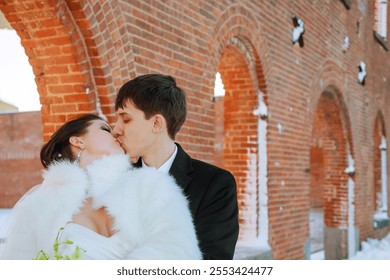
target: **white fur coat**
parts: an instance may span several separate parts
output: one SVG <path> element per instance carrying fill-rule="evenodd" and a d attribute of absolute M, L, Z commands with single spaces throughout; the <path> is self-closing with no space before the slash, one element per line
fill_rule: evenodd
<path fill-rule="evenodd" d="M 54 164 L 44 173 L 44 182 L 28 193 L 17 203 L 12 212 L 10 228 L 2 257 L 4 259 L 33 259 L 39 250 L 43 250 L 53 256 L 52 246 L 59 229 L 72 220 L 72 215 L 78 212 L 88 195 L 93 198 L 93 206 L 97 208 L 105 206 L 107 211 L 114 219 L 114 229 L 121 232 L 131 249 L 127 257 L 129 259 L 201 259 L 201 256 L 188 203 L 181 190 L 172 177 L 153 168 L 132 169 L 127 156 L 123 155 L 105 157 L 94 162 L 85 170 L 80 168 L 76 165 L 66 161 Z"/>

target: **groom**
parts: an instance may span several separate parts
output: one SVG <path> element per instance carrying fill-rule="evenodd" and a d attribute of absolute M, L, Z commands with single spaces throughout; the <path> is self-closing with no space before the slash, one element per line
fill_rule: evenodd
<path fill-rule="evenodd" d="M 129 81 L 121 87 L 117 96 L 115 106 L 117 113 L 118 119 L 113 131 L 114 135 L 128 154 L 133 158 L 140 158 L 135 166 L 152 166 L 164 172 L 171 174 L 182 188 L 189 201 L 190 208 L 194 221 L 199 243 L 204 259 L 232 259 L 239 232 L 237 196 L 235 179 L 230 172 L 204 162 L 191 158 L 178 143 L 174 142 L 177 133 L 185 121 L 187 112 L 185 94 L 176 84 L 175 80 L 170 76 L 155 74 L 147 74 Z"/>

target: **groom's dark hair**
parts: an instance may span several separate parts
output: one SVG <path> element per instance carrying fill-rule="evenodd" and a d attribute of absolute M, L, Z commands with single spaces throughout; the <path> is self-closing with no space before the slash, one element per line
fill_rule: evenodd
<path fill-rule="evenodd" d="M 125 83 L 120 89 L 116 98 L 115 109 L 124 108 L 127 101 L 131 101 L 135 107 L 144 112 L 146 120 L 157 114 L 161 114 L 166 119 L 168 134 L 173 141 L 177 133 L 185 121 L 187 112 L 185 92 L 177 85 L 175 79 L 171 76 L 159 74 L 145 74 L 137 77 Z"/>
<path fill-rule="evenodd" d="M 70 137 L 75 136 L 80 136 L 84 135 L 87 131 L 88 127 L 91 125 L 93 120 L 102 120 L 99 116 L 92 114 L 85 114 L 72 119 L 65 123 L 52 135 L 50 140 L 42 146 L 40 154 L 40 159 L 42 164 L 46 169 L 51 163 L 66 160 L 73 161 L 76 159 L 74 154 L 72 153 L 71 146 L 69 141 Z"/>

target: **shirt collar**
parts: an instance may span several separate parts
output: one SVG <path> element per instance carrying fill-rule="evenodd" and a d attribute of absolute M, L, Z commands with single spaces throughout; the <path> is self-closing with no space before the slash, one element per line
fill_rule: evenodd
<path fill-rule="evenodd" d="M 168 174 L 170 169 L 177 154 L 178 149 L 177 148 L 176 143 L 175 145 L 175 149 L 173 153 L 167 161 L 160 166 L 157 170 Z M 142 167 L 146 167 L 147 166 L 142 159 Z"/>

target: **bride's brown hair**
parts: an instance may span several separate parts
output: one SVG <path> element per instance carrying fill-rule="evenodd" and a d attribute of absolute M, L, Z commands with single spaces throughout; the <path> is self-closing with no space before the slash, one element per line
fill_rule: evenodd
<path fill-rule="evenodd" d="M 75 160 L 75 156 L 72 152 L 69 140 L 71 136 L 81 136 L 85 134 L 92 121 L 97 120 L 103 120 L 99 116 L 92 114 L 85 114 L 71 120 L 62 125 L 56 132 L 52 135 L 50 140 L 42 146 L 40 154 L 40 159 L 42 164 L 46 169 L 51 163 L 66 160 L 73 161 Z"/>

